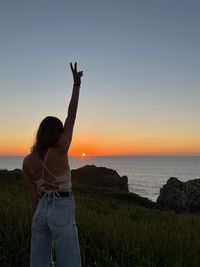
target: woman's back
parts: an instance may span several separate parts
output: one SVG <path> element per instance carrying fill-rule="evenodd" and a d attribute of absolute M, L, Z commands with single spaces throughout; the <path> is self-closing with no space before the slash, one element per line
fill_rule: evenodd
<path fill-rule="evenodd" d="M 33 182 L 34 181 L 40 179 L 42 176 L 43 168 L 44 168 L 44 172 L 43 174 L 44 178 L 47 182 L 51 182 L 55 180 L 53 176 L 60 176 L 64 174 L 69 171 L 68 155 L 66 153 L 55 147 L 50 149 L 46 160 L 45 165 L 48 168 L 45 168 L 44 167 L 39 156 L 36 152 L 33 152 L 28 155 L 25 159 L 26 166 L 28 167 L 29 171 L 29 176 Z M 48 149 L 45 153 L 45 157 L 47 155 Z M 50 172 L 46 169 L 49 168 Z"/>

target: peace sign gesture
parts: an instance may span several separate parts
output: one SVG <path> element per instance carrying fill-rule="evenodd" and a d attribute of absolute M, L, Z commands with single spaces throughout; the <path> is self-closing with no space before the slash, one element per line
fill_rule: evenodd
<path fill-rule="evenodd" d="M 80 85 L 81 83 L 81 77 L 83 76 L 83 72 L 81 71 L 78 72 L 77 69 L 77 63 L 76 61 L 73 68 L 73 65 L 70 61 L 70 65 L 74 81 L 75 86 L 76 85 Z"/>

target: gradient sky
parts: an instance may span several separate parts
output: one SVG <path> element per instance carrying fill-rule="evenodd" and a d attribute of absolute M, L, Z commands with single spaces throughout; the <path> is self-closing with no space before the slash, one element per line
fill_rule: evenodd
<path fill-rule="evenodd" d="M 75 125 L 73 142 L 70 151 L 70 155 L 78 155 L 84 152 L 89 155 L 200 155 L 200 125 L 199 121 L 200 107 L 200 1 L 156 0 L 94 0 L 74 1 L 48 0 L 16 1 L 2 0 L 0 4 L 0 122 L 0 155 L 23 155 L 28 154 L 41 119 L 49 115 L 57 116 L 64 122 L 66 116 L 72 88 L 72 78 L 69 65 L 70 61 L 77 61 L 80 68 L 84 73 L 81 89 L 77 118 Z"/>

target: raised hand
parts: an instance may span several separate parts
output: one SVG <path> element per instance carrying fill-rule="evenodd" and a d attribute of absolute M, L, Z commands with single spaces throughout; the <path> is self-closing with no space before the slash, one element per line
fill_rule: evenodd
<path fill-rule="evenodd" d="M 70 65 L 74 81 L 74 85 L 80 85 L 81 83 L 81 77 L 83 76 L 83 72 L 81 71 L 78 72 L 77 69 L 77 63 L 76 61 L 73 68 L 73 65 L 70 61 Z"/>

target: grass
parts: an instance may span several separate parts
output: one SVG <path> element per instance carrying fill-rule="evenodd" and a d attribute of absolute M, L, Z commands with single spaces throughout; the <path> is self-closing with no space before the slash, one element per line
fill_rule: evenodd
<path fill-rule="evenodd" d="M 113 192 L 99 188 L 82 185 L 74 184 L 74 192 L 76 203 L 76 219 L 80 243 L 83 267 L 125 267 L 142 266 L 179 267 L 200 266 L 200 216 L 197 214 L 177 214 L 173 212 L 160 210 L 157 205 L 139 198 L 135 194 L 125 193 Z M 28 195 L 20 178 L 16 179 L 12 177 L 5 178 L 0 177 L 0 208 L 1 212 L 0 227 L 0 267 L 25 267 L 29 266 L 30 239 L 31 213 Z"/>

